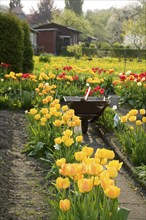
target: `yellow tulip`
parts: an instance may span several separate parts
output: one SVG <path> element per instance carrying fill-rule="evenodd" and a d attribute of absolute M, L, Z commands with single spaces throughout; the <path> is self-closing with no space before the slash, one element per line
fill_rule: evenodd
<path fill-rule="evenodd" d="M 103 158 L 102 160 L 101 158 L 100 164 L 103 165 L 107 164 L 107 158 Z"/>
<path fill-rule="evenodd" d="M 130 116 L 129 119 L 130 122 L 132 122 L 136 121 L 136 116 Z"/>
<path fill-rule="evenodd" d="M 78 165 L 78 173 L 81 174 L 86 174 L 88 169 L 87 165 L 83 162 L 79 164 Z"/>
<path fill-rule="evenodd" d="M 59 137 L 54 139 L 55 144 L 61 144 L 62 143 L 62 139 Z"/>
<path fill-rule="evenodd" d="M 82 142 L 83 138 L 83 136 L 81 135 L 79 136 L 77 136 L 76 139 L 77 142 Z"/>
<path fill-rule="evenodd" d="M 51 115 L 55 115 L 56 113 L 56 109 L 53 107 L 50 108 L 50 113 Z"/>
<path fill-rule="evenodd" d="M 61 158 L 61 159 L 56 160 L 56 165 L 60 167 L 64 164 L 66 163 L 66 159 L 65 158 Z"/>
<path fill-rule="evenodd" d="M 146 114 L 146 110 L 144 109 L 140 109 L 139 111 L 141 115 L 145 115 Z"/>
<path fill-rule="evenodd" d="M 64 135 L 69 137 L 72 136 L 73 132 L 74 131 L 67 129 L 69 130 L 65 130 L 63 133 Z"/>
<path fill-rule="evenodd" d="M 43 108 L 39 111 L 43 114 L 47 114 L 48 112 L 48 108 Z"/>
<path fill-rule="evenodd" d="M 85 159 L 86 155 L 84 152 L 80 151 L 81 152 L 76 152 L 75 155 L 75 159 L 78 161 L 83 161 Z"/>
<path fill-rule="evenodd" d="M 34 118 L 36 119 L 34 120 L 39 120 L 40 118 L 40 114 L 36 114 Z"/>
<path fill-rule="evenodd" d="M 109 186 L 114 185 L 114 180 L 109 178 L 110 177 L 106 177 L 102 176 L 104 177 L 100 176 L 101 186 L 104 190 L 109 187 Z"/>
<path fill-rule="evenodd" d="M 71 127 L 75 127 L 76 126 L 75 122 L 71 121 L 69 123 L 68 121 L 68 126 Z"/>
<path fill-rule="evenodd" d="M 91 147 L 83 146 L 82 151 L 87 155 L 85 156 L 90 157 L 93 153 L 94 149 Z"/>
<path fill-rule="evenodd" d="M 66 147 L 70 147 L 74 142 L 73 138 L 69 138 L 65 141 L 63 141 Z"/>
<path fill-rule="evenodd" d="M 90 192 L 92 190 L 93 186 L 93 179 L 89 179 L 86 178 L 78 180 L 78 184 L 79 192 L 83 193 L 88 192 Z"/>
<path fill-rule="evenodd" d="M 68 110 L 68 106 L 66 105 L 65 104 L 62 108 L 63 111 L 67 111 Z"/>
<path fill-rule="evenodd" d="M 57 127 L 60 127 L 62 125 L 62 121 L 60 120 L 56 120 L 52 123 Z"/>
<path fill-rule="evenodd" d="M 103 166 L 99 164 L 95 163 L 91 163 L 90 165 L 89 163 L 88 170 L 88 174 L 93 175 L 99 175 L 103 170 Z"/>
<path fill-rule="evenodd" d="M 66 114 L 65 113 L 62 117 L 62 119 L 65 125 L 69 120 L 69 116 Z"/>
<path fill-rule="evenodd" d="M 103 148 L 101 149 L 97 149 L 95 155 L 95 159 L 97 157 L 102 158 L 113 159 L 115 156 L 114 152 L 112 150 L 108 150 L 108 149 Z"/>
<path fill-rule="evenodd" d="M 45 104 L 49 103 L 48 102 L 46 98 L 44 99 L 42 99 L 42 103 Z"/>
<path fill-rule="evenodd" d="M 59 169 L 59 173 L 63 175 L 64 176 L 76 176 L 78 173 L 78 165 L 74 163 L 72 164 L 64 164 L 62 165 L 60 171 Z"/>
<path fill-rule="evenodd" d="M 126 123 L 127 121 L 127 116 L 122 116 L 120 119 L 122 123 Z"/>
<path fill-rule="evenodd" d="M 81 125 L 81 121 L 82 120 L 78 119 L 74 121 L 75 125 L 76 126 L 80 126 Z"/>
<path fill-rule="evenodd" d="M 109 175 L 109 177 L 114 178 L 118 175 L 117 169 L 115 167 L 111 166 L 107 166 L 107 171 Z"/>
<path fill-rule="evenodd" d="M 60 209 L 63 211 L 68 211 L 70 208 L 70 200 L 66 199 L 62 200 L 60 200 L 59 205 Z"/>
<path fill-rule="evenodd" d="M 66 189 L 70 186 L 70 182 L 67 176 L 66 178 L 59 177 L 56 179 L 56 185 L 57 187 L 62 189 Z"/>
<path fill-rule="evenodd" d="M 111 166 L 115 167 L 118 172 L 121 168 L 123 163 L 124 162 L 119 162 L 119 160 L 113 160 L 109 162 L 108 165 Z"/>
<path fill-rule="evenodd" d="M 34 109 L 30 109 L 30 113 L 31 115 L 35 115 L 37 112 L 37 110 L 33 108 Z"/>
<path fill-rule="evenodd" d="M 142 125 L 143 122 L 140 120 L 136 120 L 136 125 L 138 126 Z"/>
<path fill-rule="evenodd" d="M 59 110 L 60 108 L 60 104 L 57 104 L 54 106 L 56 110 Z"/>
<path fill-rule="evenodd" d="M 146 117 L 142 117 L 142 122 L 146 123 Z"/>
<path fill-rule="evenodd" d="M 137 109 L 133 109 L 129 111 L 130 116 L 134 116 L 137 115 L 138 111 Z"/>
<path fill-rule="evenodd" d="M 118 197 L 119 197 L 120 193 L 120 188 L 116 186 L 112 185 L 113 186 L 110 186 L 104 190 L 105 195 L 110 198 L 114 199 Z"/>
<path fill-rule="evenodd" d="M 39 90 L 41 89 L 37 88 L 35 90 L 37 93 L 41 91 Z"/>
<path fill-rule="evenodd" d="M 38 86 L 39 89 L 44 87 L 44 84 L 42 83 L 41 82 Z"/>
<path fill-rule="evenodd" d="M 85 164 L 95 163 L 93 162 L 95 162 L 95 158 L 90 158 L 88 157 L 84 159 Z"/>
<path fill-rule="evenodd" d="M 48 120 L 51 116 L 50 114 L 45 114 L 45 116 Z"/>
<path fill-rule="evenodd" d="M 42 117 L 40 120 L 42 121 L 40 122 L 46 122 L 47 120 L 47 118 L 46 117 Z"/>
<path fill-rule="evenodd" d="M 51 102 L 53 100 L 52 96 L 47 96 L 46 98 L 48 102 Z"/>

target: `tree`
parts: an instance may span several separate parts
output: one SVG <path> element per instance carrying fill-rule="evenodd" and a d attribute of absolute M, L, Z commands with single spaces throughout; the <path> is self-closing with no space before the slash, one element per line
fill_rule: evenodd
<path fill-rule="evenodd" d="M 139 50 L 146 48 L 146 43 L 145 39 L 146 33 L 146 28 L 145 24 L 146 20 L 146 2 L 144 5 L 144 2 L 141 6 L 141 8 L 140 13 L 133 17 L 123 22 L 123 29 L 125 36 L 125 44 L 128 44 L 132 46 L 137 48 Z"/>
<path fill-rule="evenodd" d="M 105 36 L 106 38 L 107 32 L 106 27 L 108 20 L 112 14 L 112 12 L 109 8 L 108 10 L 93 10 L 95 11 L 88 10 L 85 15 L 85 18 L 89 21 L 91 28 L 92 26 L 93 32 L 93 36 L 97 38 L 98 42 L 98 46 L 100 47 L 101 43 L 105 41 Z"/>
<path fill-rule="evenodd" d="M 41 1 L 37 4 L 37 8 L 39 9 L 36 10 L 32 9 L 32 14 L 33 14 L 30 22 L 34 25 L 35 24 L 40 24 L 45 23 L 51 20 L 53 8 L 54 0 L 39 0 Z"/>
<path fill-rule="evenodd" d="M 66 9 L 73 10 L 77 15 L 81 16 L 82 14 L 82 8 L 84 1 L 85 0 L 65 0 L 65 7 Z"/>
<path fill-rule="evenodd" d="M 88 20 L 86 19 L 82 16 L 77 16 L 74 11 L 65 9 L 65 10 L 60 13 L 60 14 L 56 16 L 54 15 L 53 21 L 56 23 L 69 27 L 71 27 L 77 29 L 77 30 L 90 35 L 93 35 L 93 30 Z"/>
<path fill-rule="evenodd" d="M 10 0 L 10 5 L 9 3 L 10 7 L 10 10 L 17 7 L 21 7 L 22 8 L 23 7 L 21 3 L 21 0 Z"/>

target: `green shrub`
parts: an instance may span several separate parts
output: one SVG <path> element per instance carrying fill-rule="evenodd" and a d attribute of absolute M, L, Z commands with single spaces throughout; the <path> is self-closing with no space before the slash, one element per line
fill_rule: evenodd
<path fill-rule="evenodd" d="M 22 23 L 22 27 L 24 34 L 24 42 L 23 40 L 24 44 L 23 53 L 23 58 L 22 71 L 25 73 L 30 72 L 32 71 L 34 66 L 33 59 L 33 53 L 30 37 L 30 29 L 27 23 L 23 22 Z"/>
<path fill-rule="evenodd" d="M 1 15 L 0 13 L 0 62 L 11 64 L 11 70 L 16 72 L 20 72 L 22 71 L 23 57 L 23 33 L 22 28 L 20 22 L 14 15 L 2 13 Z"/>
<path fill-rule="evenodd" d="M 40 63 L 41 62 L 45 62 L 46 64 L 46 62 L 50 63 L 51 59 L 51 54 L 45 53 L 45 52 L 41 54 L 39 58 Z"/>
<path fill-rule="evenodd" d="M 115 131 L 114 130 L 114 120 L 115 112 L 112 108 L 108 107 L 104 110 L 104 111 L 102 115 L 101 115 L 97 121 L 97 123 L 104 127 L 106 131 L 111 132 Z"/>

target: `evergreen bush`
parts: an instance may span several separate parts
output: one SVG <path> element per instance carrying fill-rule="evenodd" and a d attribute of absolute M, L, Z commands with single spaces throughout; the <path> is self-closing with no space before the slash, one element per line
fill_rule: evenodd
<path fill-rule="evenodd" d="M 15 72 L 20 72 L 22 71 L 23 57 L 23 33 L 22 28 L 20 22 L 14 15 L 7 13 L 0 13 L 0 62 L 11 64 L 11 70 Z"/>
<path fill-rule="evenodd" d="M 31 72 L 32 71 L 34 66 L 33 59 L 33 51 L 31 42 L 30 37 L 30 29 L 27 23 L 26 22 L 22 22 L 22 27 L 24 34 L 24 41 L 23 56 L 23 60 L 22 69 L 23 73 Z"/>

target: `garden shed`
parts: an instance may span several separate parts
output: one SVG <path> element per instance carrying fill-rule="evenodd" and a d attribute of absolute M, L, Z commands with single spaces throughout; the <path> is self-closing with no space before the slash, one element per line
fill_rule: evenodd
<path fill-rule="evenodd" d="M 39 49 L 40 47 L 43 51 L 44 52 L 55 54 L 60 54 L 62 50 L 62 48 L 67 46 L 69 45 L 78 44 L 79 42 L 79 34 L 81 34 L 81 32 L 73 28 L 64 26 L 59 24 L 53 23 L 47 23 L 33 28 L 38 32 L 37 37 L 37 45 Z"/>

